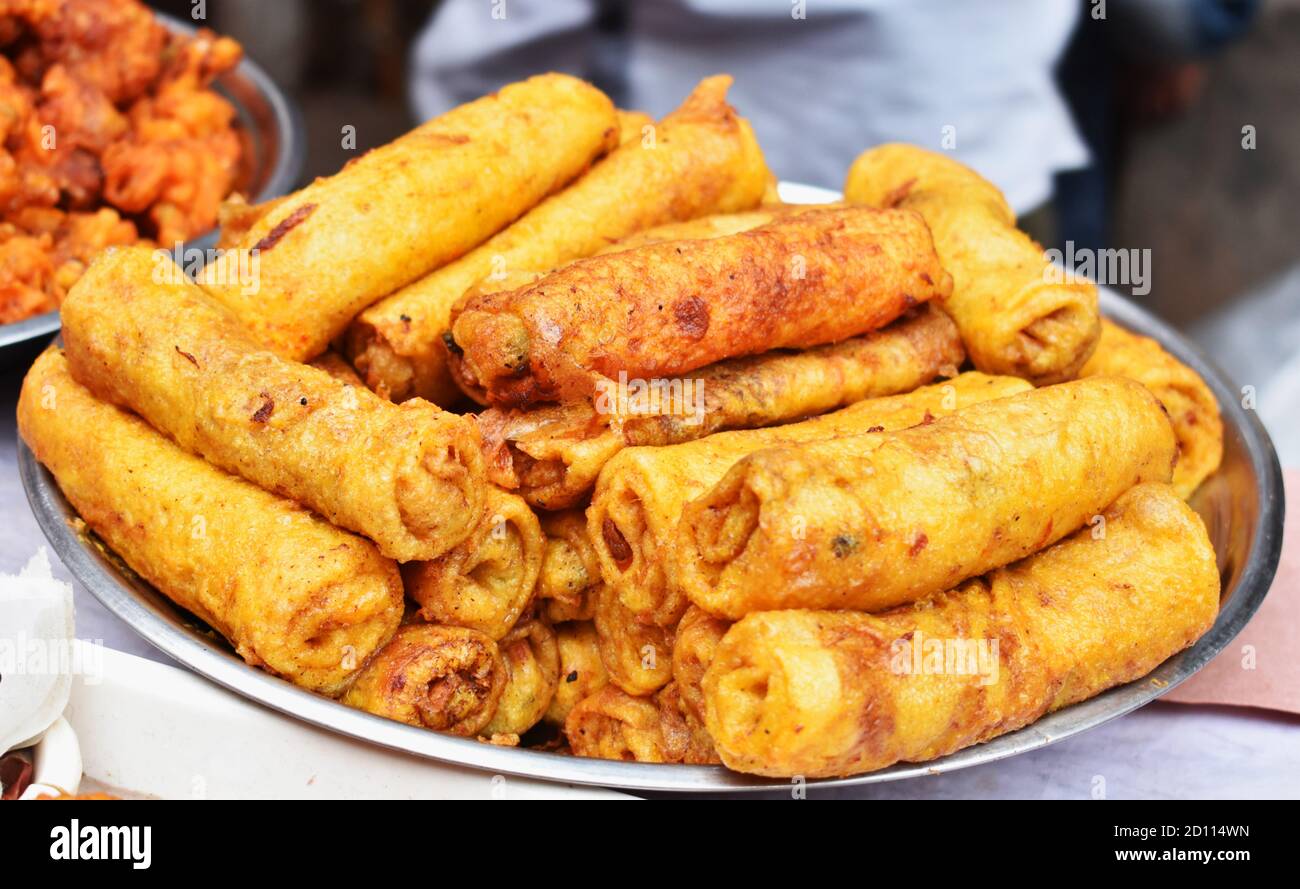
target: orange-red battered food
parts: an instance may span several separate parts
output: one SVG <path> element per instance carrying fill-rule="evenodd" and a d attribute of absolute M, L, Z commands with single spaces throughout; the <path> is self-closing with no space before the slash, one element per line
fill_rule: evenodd
<path fill-rule="evenodd" d="M 768 776 L 829 777 L 869 772 L 901 761 L 924 762 L 1025 726 L 1043 715 L 1142 676 L 1201 637 L 1215 621 L 1220 589 L 1214 549 L 1198 516 L 1165 484 L 1144 484 L 1129 490 L 1104 512 L 1105 534 L 1087 528 L 1039 554 L 918 604 L 875 615 L 844 611 L 777 611 L 751 614 L 727 631 L 704 678 L 707 727 L 727 767 Z"/>
<path fill-rule="evenodd" d="M 242 51 L 236 42 L 201 30 L 192 37 L 170 33 L 139 0 L 36 0 L 0 5 L 0 219 L 0 324 L 55 309 L 97 251 L 107 246 L 131 244 L 145 237 L 170 246 L 213 228 L 220 203 L 238 179 L 242 151 L 233 106 L 208 87 L 214 79 L 238 63 Z"/>
<path fill-rule="evenodd" d="M 940 266 L 925 221 L 912 212 L 849 208 L 803 212 L 746 232 L 707 240 L 666 242 L 578 261 L 517 290 L 469 295 L 452 315 L 452 370 L 465 390 L 497 405 L 520 406 L 551 400 L 570 400 L 591 394 L 601 379 L 674 377 L 719 360 L 781 348 L 802 348 L 840 340 L 882 327 L 912 306 L 947 293 L 951 280 Z"/>

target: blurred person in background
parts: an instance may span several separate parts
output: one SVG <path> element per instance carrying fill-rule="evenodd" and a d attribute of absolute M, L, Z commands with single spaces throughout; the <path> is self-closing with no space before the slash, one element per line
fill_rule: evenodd
<path fill-rule="evenodd" d="M 783 179 L 839 189 L 852 160 L 867 147 L 886 141 L 905 141 L 951 153 L 998 184 L 1017 213 L 1026 214 L 1049 202 L 1056 173 L 1084 166 L 1089 157 L 1054 79 L 1054 69 L 1081 15 L 1079 0 L 1007 0 L 994 4 L 945 0 L 485 0 L 445 0 L 413 47 L 411 96 L 414 110 L 422 120 L 529 75 L 553 69 L 587 78 L 605 90 L 619 105 L 661 116 L 676 106 L 702 77 L 720 72 L 735 75 L 730 101 L 753 123 L 771 168 Z"/>
<path fill-rule="evenodd" d="M 1059 80 L 1091 156 L 1087 167 L 1059 174 L 1056 181 L 1057 241 L 1095 250 L 1112 246 L 1112 208 L 1118 172 L 1123 162 L 1125 144 L 1138 128 L 1166 121 L 1187 111 L 1205 88 L 1205 61 L 1245 34 L 1260 8 L 1260 0 L 1108 0 L 1104 17 L 1094 16 L 1095 0 L 1080 0 L 1084 12 L 1060 66 Z"/>

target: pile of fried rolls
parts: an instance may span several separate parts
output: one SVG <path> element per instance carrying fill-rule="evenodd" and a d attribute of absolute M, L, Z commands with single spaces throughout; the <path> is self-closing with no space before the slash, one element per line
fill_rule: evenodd
<path fill-rule="evenodd" d="M 1092 283 L 1060 280 L 992 184 L 951 158 L 902 144 L 874 147 L 852 164 L 842 203 L 794 206 L 781 202 L 750 124 L 725 101 L 730 77 L 709 77 L 662 121 L 619 108 L 584 81 L 548 73 L 453 110 L 280 201 L 226 207 L 223 256 L 190 281 L 165 253 L 130 247 L 101 254 L 65 299 L 63 348 L 47 351 L 27 374 L 18 408 L 20 432 L 95 538 L 141 578 L 222 635 L 248 663 L 370 714 L 487 743 L 646 763 L 712 764 L 767 777 L 835 777 L 936 758 L 1029 724 L 1042 715 L 1144 675 L 1203 635 L 1218 614 L 1215 552 L 1193 505 L 1221 462 L 1224 432 L 1214 395 L 1197 374 L 1154 342 L 1101 319 Z"/>

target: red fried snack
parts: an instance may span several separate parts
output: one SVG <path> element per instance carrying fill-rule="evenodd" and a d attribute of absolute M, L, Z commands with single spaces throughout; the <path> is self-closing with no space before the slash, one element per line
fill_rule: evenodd
<path fill-rule="evenodd" d="M 452 314 L 452 370 L 465 391 L 496 405 L 515 406 L 588 396 L 603 378 L 655 378 L 679 375 L 722 359 L 780 348 L 803 348 L 836 341 L 879 328 L 913 305 L 947 294 L 951 281 L 938 262 L 928 230 L 918 214 L 848 207 L 803 213 L 743 233 L 706 240 L 666 242 L 578 261 L 532 284 L 512 291 L 469 294 Z"/>

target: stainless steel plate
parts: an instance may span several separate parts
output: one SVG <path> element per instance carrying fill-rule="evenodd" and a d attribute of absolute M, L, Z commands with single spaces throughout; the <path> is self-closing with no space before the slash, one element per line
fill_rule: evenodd
<path fill-rule="evenodd" d="M 246 57 L 237 67 L 217 80 L 214 87 L 236 108 L 238 126 L 245 137 L 246 165 L 237 184 L 239 189 L 259 202 L 286 194 L 295 187 L 303 169 L 306 149 L 305 129 L 298 112 L 263 69 Z M 12 323 L 0 325 L 0 370 L 29 365 L 60 325 L 59 312 L 53 311 Z M 214 246 L 217 238 L 214 230 L 186 244 L 187 248 L 206 250 Z M 160 21 L 173 31 L 192 32 L 193 27 L 169 16 L 155 12 Z"/>
<path fill-rule="evenodd" d="M 19 465 L 24 487 L 40 526 L 70 571 L 108 608 L 154 646 L 208 678 L 244 696 L 299 719 L 373 743 L 438 760 L 491 771 L 571 783 L 657 791 L 716 792 L 788 788 L 789 783 L 739 775 L 718 767 L 659 765 L 605 761 L 493 746 L 440 734 L 375 717 L 302 690 L 243 663 L 224 643 L 195 628 L 195 621 L 134 575 L 121 570 L 99 548 L 68 525 L 75 515 L 51 476 L 19 441 Z M 1242 408 L 1241 394 L 1198 348 L 1142 309 L 1111 292 L 1102 292 L 1103 313 L 1130 329 L 1155 338 L 1206 380 L 1222 407 L 1226 448 L 1221 469 L 1201 487 L 1191 503 L 1204 519 L 1216 550 L 1222 578 L 1222 607 L 1215 625 L 1197 644 L 1167 661 L 1145 678 L 1047 716 L 1028 727 L 928 763 L 900 765 L 857 777 L 810 782 L 826 787 L 876 783 L 950 771 L 1019 754 L 1086 731 L 1152 701 L 1199 670 L 1236 636 L 1255 612 L 1271 584 L 1281 552 L 1284 506 L 1280 466 L 1268 436 L 1254 412 Z M 792 187 L 782 190 L 788 200 L 817 201 L 837 198 L 833 193 Z"/>

